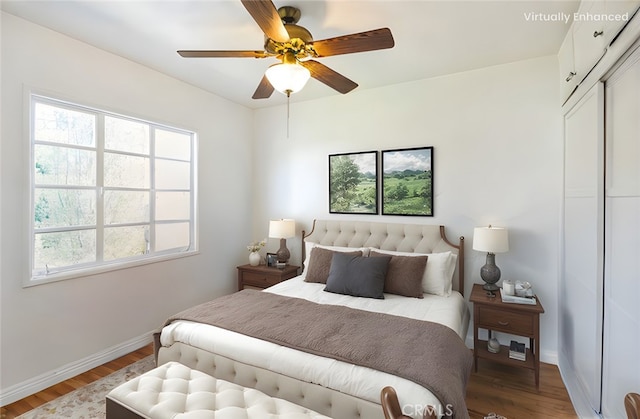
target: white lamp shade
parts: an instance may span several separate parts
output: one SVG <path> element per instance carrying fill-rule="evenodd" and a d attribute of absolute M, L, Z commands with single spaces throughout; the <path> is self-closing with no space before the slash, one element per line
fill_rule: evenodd
<path fill-rule="evenodd" d="M 310 77 L 310 73 L 308 69 L 298 64 L 293 64 L 281 63 L 272 65 L 266 70 L 265 75 L 273 87 L 278 91 L 285 94 L 298 92 L 303 88 Z"/>
<path fill-rule="evenodd" d="M 284 219 L 282 220 L 271 220 L 269 226 L 269 238 L 288 238 L 295 237 L 295 221 L 292 219 Z"/>
<path fill-rule="evenodd" d="M 478 227 L 474 229 L 473 244 L 473 249 L 479 251 L 484 251 L 490 253 L 498 253 L 507 252 L 509 249 L 508 232 L 506 228 L 489 226 L 490 227 Z"/>

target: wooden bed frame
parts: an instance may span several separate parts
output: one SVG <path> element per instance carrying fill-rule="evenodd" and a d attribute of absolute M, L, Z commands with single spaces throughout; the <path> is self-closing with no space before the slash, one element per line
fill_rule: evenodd
<path fill-rule="evenodd" d="M 156 339 L 157 364 L 161 365 L 170 361 L 175 361 L 218 378 L 233 382 L 240 385 L 257 389 L 270 396 L 281 398 L 328 416 L 343 419 L 385 419 L 380 402 L 376 403 L 353 396 L 316 384 L 310 383 L 250 365 L 198 348 L 179 342 L 167 347 L 159 346 L 159 333 Z M 457 245 L 446 239 L 444 226 L 351 221 L 315 220 L 311 232 L 307 235 L 303 230 L 302 251 L 303 262 L 305 257 L 305 241 L 325 245 L 352 247 L 374 247 L 386 250 L 420 253 L 434 253 L 450 251 L 458 255 L 458 263 L 453 282 L 453 288 L 462 294 L 464 289 L 464 237 L 460 237 Z"/>

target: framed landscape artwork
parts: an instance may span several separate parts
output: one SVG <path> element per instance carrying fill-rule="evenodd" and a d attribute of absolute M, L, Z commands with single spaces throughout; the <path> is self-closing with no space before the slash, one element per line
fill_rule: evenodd
<path fill-rule="evenodd" d="M 433 216 L 433 147 L 390 150 L 382 151 L 382 215 Z"/>
<path fill-rule="evenodd" d="M 338 154 L 329 155 L 329 213 L 355 214 L 378 214 L 378 151 Z"/>

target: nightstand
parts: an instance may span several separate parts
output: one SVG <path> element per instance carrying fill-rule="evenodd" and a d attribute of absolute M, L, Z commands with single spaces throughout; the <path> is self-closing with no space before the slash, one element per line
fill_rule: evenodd
<path fill-rule="evenodd" d="M 299 266 L 287 265 L 282 269 L 281 269 L 264 265 L 253 266 L 248 264 L 246 265 L 237 266 L 238 274 L 238 290 L 244 289 L 245 287 L 263 289 L 292 278 L 298 275 Z"/>
<path fill-rule="evenodd" d="M 474 284 L 470 298 L 470 302 L 474 303 L 474 355 L 475 371 L 477 372 L 479 358 L 490 360 L 508 365 L 530 369 L 534 371 L 536 387 L 539 390 L 539 373 L 540 369 L 539 348 L 539 317 L 544 311 L 538 296 L 536 305 L 503 303 L 499 292 L 493 297 L 489 297 L 481 284 Z M 499 353 L 490 353 L 487 348 L 487 341 L 478 339 L 478 329 L 487 329 L 490 339 L 492 331 L 496 331 L 529 338 L 529 346 L 526 350 L 526 360 L 522 361 L 509 358 L 509 346 L 502 345 Z"/>

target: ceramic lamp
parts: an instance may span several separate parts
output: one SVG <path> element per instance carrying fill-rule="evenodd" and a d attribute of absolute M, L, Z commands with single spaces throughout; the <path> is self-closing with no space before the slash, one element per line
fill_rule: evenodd
<path fill-rule="evenodd" d="M 479 227 L 474 229 L 473 246 L 474 250 L 487 252 L 486 261 L 485 265 L 481 267 L 480 275 L 485 284 L 482 289 L 493 292 L 500 288 L 495 284 L 499 281 L 501 275 L 501 271 L 495 263 L 495 254 L 509 251 L 508 232 L 506 228 L 489 226 L 487 227 Z"/>

